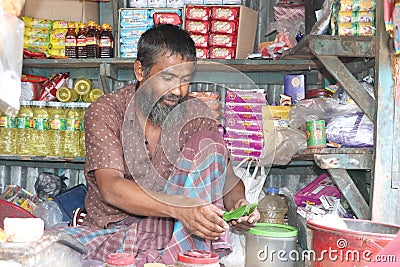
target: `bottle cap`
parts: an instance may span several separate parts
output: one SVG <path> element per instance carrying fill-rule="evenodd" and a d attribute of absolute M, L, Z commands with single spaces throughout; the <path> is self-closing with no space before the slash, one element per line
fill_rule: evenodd
<path fill-rule="evenodd" d="M 267 193 L 272 194 L 278 194 L 279 192 L 279 188 L 274 187 L 270 187 L 267 189 Z"/>
<path fill-rule="evenodd" d="M 255 227 L 249 228 L 248 233 L 260 236 L 275 237 L 295 237 L 298 235 L 298 231 L 295 227 L 287 225 L 282 224 L 262 223 L 257 223 Z"/>
<path fill-rule="evenodd" d="M 135 258 L 132 254 L 124 253 L 113 253 L 108 255 L 108 264 L 111 265 L 116 266 L 120 266 L 131 265 L 135 263 Z"/>
<path fill-rule="evenodd" d="M 187 250 L 189 251 L 180 252 L 178 255 L 178 261 L 185 263 L 198 264 L 209 264 L 218 263 L 219 259 L 217 254 L 209 251 L 201 250 Z"/>

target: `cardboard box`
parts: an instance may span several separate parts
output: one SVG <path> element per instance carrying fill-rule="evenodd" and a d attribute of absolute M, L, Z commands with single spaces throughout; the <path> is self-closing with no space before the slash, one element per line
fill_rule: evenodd
<path fill-rule="evenodd" d="M 91 2 L 79 0 L 26 0 L 24 8 L 22 11 L 22 15 L 37 18 L 47 19 L 54 20 L 58 20 L 77 21 L 87 23 L 90 19 L 98 23 L 99 23 L 99 2 Z"/>
<path fill-rule="evenodd" d="M 292 104 L 296 104 L 299 101 L 305 99 L 305 77 L 303 74 L 299 74 L 291 75 L 287 74 L 289 75 L 284 75 L 284 94 L 291 97 L 292 99 Z"/>
<path fill-rule="evenodd" d="M 229 5 L 229 7 L 239 7 L 240 9 L 238 28 L 237 44 L 236 48 L 235 59 L 244 59 L 250 54 L 254 53 L 254 46 L 258 20 L 258 12 L 252 9 L 245 6 L 239 5 Z M 186 10 L 187 6 L 185 6 L 183 14 L 186 14 Z M 222 7 L 227 7 L 227 5 L 223 5 Z M 185 26 L 185 20 L 183 24 Z"/>

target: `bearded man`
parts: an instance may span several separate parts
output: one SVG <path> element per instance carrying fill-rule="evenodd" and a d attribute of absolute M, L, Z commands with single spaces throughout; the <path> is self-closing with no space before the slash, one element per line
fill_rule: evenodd
<path fill-rule="evenodd" d="M 195 69 L 196 57 L 194 42 L 186 31 L 171 25 L 159 25 L 150 29 L 141 36 L 138 45 L 137 59 L 134 64 L 135 83 L 114 93 L 104 95 L 89 107 L 85 115 L 86 162 L 85 169 L 88 191 L 85 202 L 87 214 L 81 226 L 67 228 L 67 232 L 86 245 L 88 252 L 83 258 L 106 261 L 110 253 L 121 252 L 133 254 L 136 258 L 136 267 L 148 262 L 175 263 L 179 252 L 194 249 L 214 251 L 222 255 L 230 252 L 229 229 L 246 230 L 257 222 L 260 216 L 257 210 L 237 220 L 226 222 L 221 218 L 224 212 L 247 204 L 243 182 L 234 174 L 226 147 L 210 110 L 199 100 L 188 97 L 189 86 Z"/>

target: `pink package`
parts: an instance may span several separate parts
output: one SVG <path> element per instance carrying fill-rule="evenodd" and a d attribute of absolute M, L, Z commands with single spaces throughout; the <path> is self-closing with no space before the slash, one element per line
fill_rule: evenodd
<path fill-rule="evenodd" d="M 264 93 L 255 92 L 241 91 L 232 91 L 230 90 L 226 92 L 226 102 L 243 103 L 260 103 L 265 104 L 267 103 L 266 98 L 266 94 Z"/>
<path fill-rule="evenodd" d="M 242 120 L 238 118 L 226 118 L 226 126 L 231 128 L 232 129 L 244 130 L 251 131 L 258 131 L 263 129 L 262 126 L 262 121 L 252 120 Z"/>
<path fill-rule="evenodd" d="M 246 112 L 237 112 L 230 110 L 229 110 L 225 112 L 226 118 L 237 118 L 243 120 L 257 120 L 261 122 L 262 120 L 262 113 Z"/>
<path fill-rule="evenodd" d="M 239 148 L 227 146 L 227 147 L 231 154 L 231 156 L 234 161 L 237 160 L 250 157 L 255 158 L 260 158 L 261 154 L 261 152 L 263 151 L 250 148 Z"/>
<path fill-rule="evenodd" d="M 234 129 L 227 127 L 225 130 L 224 138 L 229 139 L 248 139 L 257 142 L 263 142 L 263 134 L 262 130 L 256 131 L 247 131 Z"/>
<path fill-rule="evenodd" d="M 338 188 L 334 182 L 328 174 L 322 174 L 313 181 L 294 195 L 294 200 L 298 206 L 305 206 L 306 204 L 317 205 L 322 204 L 319 198 L 323 195 L 328 196 L 333 196 L 337 198 L 341 198 L 341 194 Z"/>
<path fill-rule="evenodd" d="M 250 148 L 258 150 L 262 150 L 263 146 L 263 140 L 253 140 L 249 138 L 238 139 L 234 138 L 224 138 L 225 142 L 226 142 L 227 146 L 231 147 L 244 148 Z"/>
<path fill-rule="evenodd" d="M 258 113 L 262 113 L 262 107 L 266 105 L 262 103 L 242 103 L 228 102 L 227 100 L 225 107 L 226 112 L 230 111 L 239 112 L 245 112 L 243 113 L 249 112 Z"/>

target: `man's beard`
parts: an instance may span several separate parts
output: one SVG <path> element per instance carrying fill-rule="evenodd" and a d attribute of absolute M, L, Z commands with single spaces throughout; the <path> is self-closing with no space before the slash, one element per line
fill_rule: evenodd
<path fill-rule="evenodd" d="M 173 95 L 169 93 L 163 96 L 154 104 L 156 98 L 153 94 L 148 91 L 141 90 L 137 92 L 136 99 L 143 113 L 152 124 L 157 127 L 160 127 L 164 129 L 172 129 L 178 126 L 183 120 L 185 110 L 184 105 L 181 105 L 184 99 L 180 96 Z M 170 106 L 163 103 L 165 98 L 170 99 L 178 99 L 178 103 L 174 106 Z"/>

